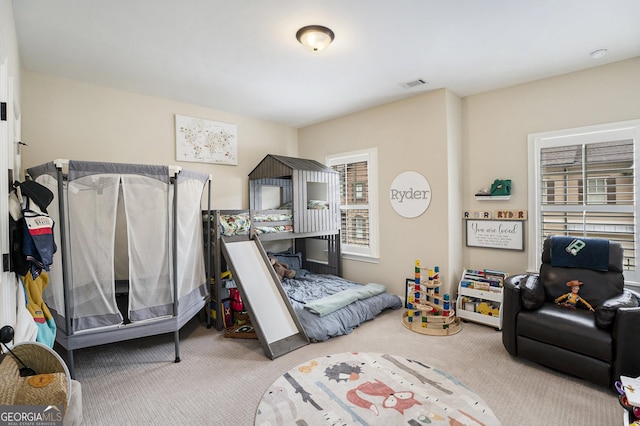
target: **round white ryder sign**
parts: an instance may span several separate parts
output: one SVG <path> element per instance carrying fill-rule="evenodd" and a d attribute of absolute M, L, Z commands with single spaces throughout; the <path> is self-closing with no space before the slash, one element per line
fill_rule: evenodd
<path fill-rule="evenodd" d="M 389 197 L 392 206 L 397 213 L 404 217 L 409 218 L 417 217 L 426 211 L 429 206 L 431 199 L 431 189 L 429 184 L 425 177 L 418 173 L 413 171 L 408 171 L 402 173 L 395 178 L 391 185 Z"/>

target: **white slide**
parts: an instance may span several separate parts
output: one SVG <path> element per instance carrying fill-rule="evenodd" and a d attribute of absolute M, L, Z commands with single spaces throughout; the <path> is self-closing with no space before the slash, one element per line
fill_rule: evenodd
<path fill-rule="evenodd" d="M 309 341 L 269 261 L 267 254 L 258 239 L 239 241 L 227 241 L 222 237 L 222 249 L 251 320 L 253 326 L 267 356 L 272 359 L 308 344 Z"/>

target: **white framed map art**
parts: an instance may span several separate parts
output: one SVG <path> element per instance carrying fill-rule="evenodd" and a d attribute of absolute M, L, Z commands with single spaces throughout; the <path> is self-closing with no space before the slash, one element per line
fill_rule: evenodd
<path fill-rule="evenodd" d="M 230 165 L 237 165 L 238 154 L 237 125 L 175 114 L 176 136 L 176 161 L 199 162 Z"/>

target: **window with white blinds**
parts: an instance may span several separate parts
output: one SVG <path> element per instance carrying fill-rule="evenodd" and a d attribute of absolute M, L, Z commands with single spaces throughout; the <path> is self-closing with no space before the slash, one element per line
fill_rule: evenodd
<path fill-rule="evenodd" d="M 378 258 L 377 206 L 377 150 L 373 149 L 328 156 L 326 157 L 327 164 L 340 174 L 340 199 L 342 252 L 346 257 L 359 258 Z"/>
<path fill-rule="evenodd" d="M 530 267 L 539 261 L 543 240 L 551 235 L 602 238 L 620 242 L 624 249 L 624 260 L 625 278 L 631 284 L 639 282 L 636 228 L 638 189 L 636 183 L 637 158 L 636 145 L 640 128 L 640 121 L 585 128 L 530 136 L 530 155 L 533 159 L 534 176 L 530 185 L 533 194 L 531 210 L 535 213 L 532 219 L 536 237 L 530 242 Z M 531 253 L 535 253 L 535 258 L 531 258 Z"/>

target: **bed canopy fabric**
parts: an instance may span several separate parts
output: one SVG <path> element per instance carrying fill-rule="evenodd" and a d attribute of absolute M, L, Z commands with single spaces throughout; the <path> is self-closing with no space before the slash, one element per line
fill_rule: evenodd
<path fill-rule="evenodd" d="M 56 222 L 55 241 L 62 255 L 55 256 L 50 273 L 50 284 L 43 294 L 60 330 L 67 335 L 113 327 L 121 327 L 125 321 L 116 301 L 116 283 L 121 277 L 116 277 L 116 261 L 123 256 L 127 263 L 128 298 L 127 317 L 132 325 L 179 315 L 180 311 L 191 311 L 195 305 L 201 307 L 208 295 L 208 289 L 204 263 L 201 215 L 201 200 L 208 175 L 182 169 L 165 166 L 58 160 L 26 170 L 32 179 L 50 189 L 56 195 L 48 213 Z M 116 235 L 125 235 L 124 246 L 118 246 Z M 58 205 L 64 205 L 62 213 Z"/>

